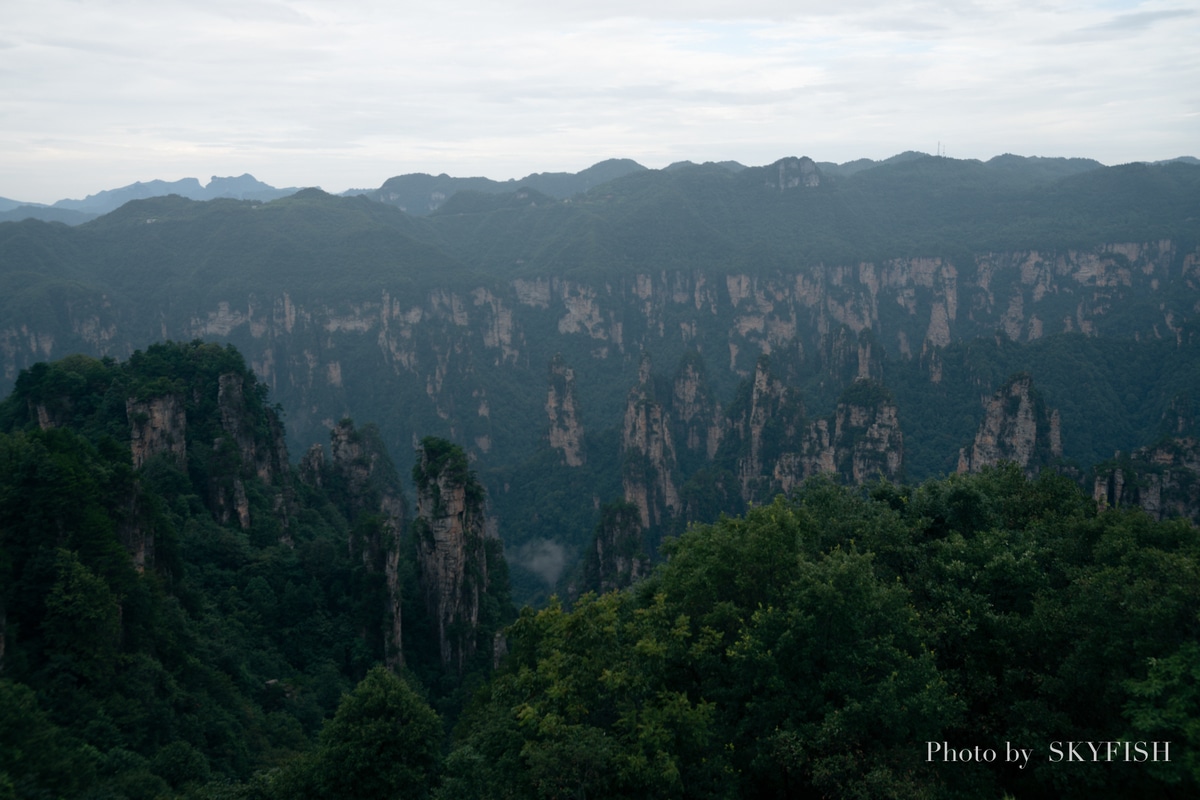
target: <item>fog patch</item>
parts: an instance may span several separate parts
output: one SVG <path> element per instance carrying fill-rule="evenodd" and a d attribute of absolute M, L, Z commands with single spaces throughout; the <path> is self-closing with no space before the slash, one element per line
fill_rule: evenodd
<path fill-rule="evenodd" d="M 539 576 L 551 587 L 556 585 L 566 565 L 566 550 L 561 544 L 545 539 L 529 541 L 512 551 L 510 559 L 523 568 Z"/>

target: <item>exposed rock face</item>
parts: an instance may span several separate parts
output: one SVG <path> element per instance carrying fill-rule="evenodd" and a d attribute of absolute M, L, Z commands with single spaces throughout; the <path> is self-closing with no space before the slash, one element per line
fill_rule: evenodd
<path fill-rule="evenodd" d="M 1062 455 L 1061 428 L 1058 411 L 1047 413 L 1040 396 L 1034 391 L 1030 375 L 1022 374 L 1012 378 L 990 398 L 983 401 L 985 415 L 970 449 L 960 450 L 958 473 L 977 472 L 987 466 L 993 466 L 1003 461 L 1013 461 L 1030 476 Z"/>
<path fill-rule="evenodd" d="M 219 479 L 213 479 L 211 489 L 211 507 L 215 517 L 221 524 L 227 524 L 236 519 L 239 526 L 244 530 L 250 529 L 252 520 L 244 483 L 240 478 L 223 476 Z M 219 450 L 222 445 L 219 441 L 213 450 Z"/>
<path fill-rule="evenodd" d="M 773 165 L 774 169 L 766 169 L 768 177 L 765 185 L 780 192 L 803 187 L 810 188 L 820 186 L 820 173 L 814 162 L 809 157 L 788 157 L 780 160 Z"/>
<path fill-rule="evenodd" d="M 407 510 L 399 478 L 374 424 L 357 431 L 350 419 L 342 419 L 330 432 L 330 461 L 326 461 L 323 450 L 318 444 L 311 447 L 300 464 L 301 480 L 315 487 L 326 487 L 353 524 L 349 544 L 351 556 L 360 558 L 368 572 L 384 574 L 386 587 L 384 623 L 384 652 L 388 666 L 394 669 L 404 665 L 402 645 L 403 619 L 401 600 L 400 554 Z"/>
<path fill-rule="evenodd" d="M 838 474 L 842 479 L 858 484 L 879 477 L 895 480 L 901 477 L 903 466 L 903 436 L 899 425 L 897 409 L 888 392 L 880 383 L 860 379 L 845 391 L 831 419 L 819 419 L 809 423 L 797 450 L 783 453 L 775 465 L 773 475 L 777 487 L 782 491 L 789 491 L 808 478 L 818 474 Z"/>
<path fill-rule="evenodd" d="M 625 588 L 649 573 L 649 560 L 645 552 L 640 514 L 640 510 L 630 503 L 611 503 L 603 507 L 592 545 L 585 560 L 582 590 L 602 593 Z"/>
<path fill-rule="evenodd" d="M 243 465 L 252 467 L 260 479 L 267 484 L 273 484 L 287 472 L 288 456 L 282 428 L 275 414 L 267 414 L 269 432 L 267 442 L 258 442 L 251 421 L 252 417 L 244 393 L 244 376 L 236 373 L 227 373 L 219 376 L 218 405 L 223 429 L 236 445 Z"/>
<path fill-rule="evenodd" d="M 545 408 L 549 423 L 549 442 L 551 447 L 561 451 L 566 465 L 570 467 L 582 466 L 586 460 L 584 445 L 584 429 L 579 417 L 573 370 L 564 363 L 560 355 L 556 355 L 551 364 L 548 394 Z"/>
<path fill-rule="evenodd" d="M 710 461 L 716 456 L 726 429 L 726 421 L 719 405 L 712 397 L 706 381 L 704 363 L 694 351 L 686 355 L 673 382 L 672 403 L 673 418 L 680 429 L 679 440 L 688 451 L 701 453 Z"/>
<path fill-rule="evenodd" d="M 313 441 L 323 422 L 354 406 L 346 399 L 367 380 L 441 419 L 458 419 L 457 439 L 477 443 L 473 456 L 498 452 L 488 416 L 469 418 L 456 405 L 473 392 L 491 389 L 477 365 L 490 362 L 519 371 L 521 380 L 542 379 L 540 369 L 559 351 L 570 354 L 576 379 L 610 374 L 614 357 L 634 350 L 665 351 L 704 344 L 716 386 L 731 375 L 750 376 L 758 355 L 788 349 L 822 357 L 839 328 L 872 336 L 870 345 L 848 339 L 827 366 L 877 380 L 880 359 L 922 359 L 933 382 L 942 380 L 940 349 L 953 342 L 996 332 L 1021 343 L 1062 332 L 1181 340 L 1194 336 L 1170 298 L 1184 295 L 1190 308 L 1200 285 L 1200 252 L 1193 245 L 1166 241 L 1117 242 L 1080 250 L 988 252 L 969 258 L 898 258 L 874 262 L 812 264 L 801 270 L 760 271 L 643 270 L 612 281 L 571 279 L 550 273 L 514 278 L 506 284 L 472 285 L 448 280 L 441 286 L 401 292 L 383 289 L 373 298 L 334 296 L 300 300 L 287 282 L 269 295 L 230 294 L 183 318 L 167 307 L 123 309 L 98 293 L 54 309 L 55 326 L 16 316 L 0 327 L 0 380 L 12 382 L 21 369 L 84 344 L 95 355 L 129 353 L 145 344 L 145 317 L 160 320 L 156 335 L 179 340 L 207 337 L 233 341 L 274 396 L 291 410 L 289 425 L 298 439 Z M 786 159 L 762 174 L 770 192 L 805 192 L 807 160 Z M 1134 322 L 1111 311 L 1132 301 L 1147 310 Z M 414 429 L 394 422 L 388 441 L 408 441 Z M 543 399 L 537 396 L 522 413 L 540 413 Z M 54 423 L 54 409 L 47 405 L 45 422 Z"/>
<path fill-rule="evenodd" d="M 850 463 L 849 476 L 854 483 L 861 483 L 876 477 L 883 477 L 894 480 L 900 477 L 903 460 L 903 439 L 899 425 L 896 406 L 889 399 L 880 398 L 877 402 L 862 404 L 847 402 L 839 403 L 836 415 L 836 437 L 844 452 L 848 450 Z"/>
<path fill-rule="evenodd" d="M 181 468 L 186 467 L 186 434 L 187 422 L 183 400 L 179 396 L 171 394 L 140 400 L 133 398 L 126 400 L 126 412 L 130 427 L 131 449 L 134 469 L 139 469 L 151 458 L 165 452 Z"/>
<path fill-rule="evenodd" d="M 489 585 L 483 490 L 468 468 L 466 456 L 459 448 L 442 440 L 428 438 L 422 441 L 414 473 L 418 495 L 417 517 L 413 525 L 421 581 L 427 610 L 436 629 L 441 663 L 455 667 L 461 672 L 467 660 L 477 652 L 481 601 Z"/>
<path fill-rule="evenodd" d="M 861 483 L 880 476 L 890 479 L 902 478 L 904 447 L 895 403 L 880 382 L 858 379 L 844 392 L 835 412 L 827 418 L 807 418 L 800 392 L 772 373 L 768 357 L 759 358 L 753 376 L 744 381 L 734 401 L 724 411 L 709 398 L 703 379 L 703 363 L 696 355 L 685 356 L 665 405 L 659 402 L 648 358 L 642 358 L 638 384 L 629 394 L 625 416 L 623 449 L 626 459 L 623 481 L 625 500 L 638 509 L 643 529 L 707 517 L 715 505 L 724 508 L 767 502 L 776 492 L 789 491 L 811 476 L 829 472 L 848 482 Z M 689 459 L 686 471 L 678 465 L 674 441 L 685 442 L 681 452 Z M 863 370 L 870 372 L 869 343 L 863 343 Z M 676 489 L 681 473 L 690 476 L 681 491 Z"/>
<path fill-rule="evenodd" d="M 1097 467 L 1092 496 L 1101 506 L 1110 508 L 1139 506 L 1156 519 L 1160 520 L 1169 517 L 1183 517 L 1200 524 L 1200 442 L 1190 436 L 1165 440 L 1157 445 L 1136 450 L 1127 458 L 1117 457 L 1116 463 Z"/>
<path fill-rule="evenodd" d="M 657 400 L 649 357 L 644 354 L 639 370 L 639 383 L 629 393 L 624 417 L 621 449 L 624 461 L 622 480 L 625 500 L 638 508 L 643 527 L 663 524 L 680 509 L 680 499 L 673 475 L 676 465 L 676 455 L 668 413 Z"/>
<path fill-rule="evenodd" d="M 31 403 L 31 416 L 36 419 L 41 430 L 47 430 L 65 425 L 70 420 L 72 408 L 71 397 L 63 397 L 54 402 L 39 402 L 35 404 Z"/>
<path fill-rule="evenodd" d="M 764 356 L 757 362 L 748 398 L 738 398 L 730 412 L 731 434 L 741 441 L 743 454 L 737 461 L 737 473 L 741 487 L 741 496 L 746 503 L 762 502 L 769 496 L 771 468 L 778 457 L 779 449 L 795 439 L 803 424 L 804 406 L 797 393 L 784 386 L 783 382 L 770 373 L 768 361 Z"/>
<path fill-rule="evenodd" d="M 356 431 L 352 420 L 343 419 L 330 430 L 331 463 L 328 470 L 323 469 L 325 461 L 323 453 L 319 453 L 313 448 L 306 454 L 307 472 L 333 474 L 342 494 L 342 500 L 353 517 L 362 513 L 379 514 L 399 533 L 407 512 L 399 477 L 380 438 L 377 428 L 371 423 Z"/>
<path fill-rule="evenodd" d="M 261 407 L 261 399 L 249 402 L 245 392 L 245 382 L 252 379 L 244 373 L 223 373 L 218 377 L 217 404 L 223 436 L 214 439 L 213 448 L 220 460 L 229 465 L 240 464 L 237 474 L 216 477 L 211 488 L 213 508 L 219 521 L 226 523 L 235 518 L 242 529 L 249 529 L 252 522 L 245 482 L 255 476 L 266 485 L 276 487 L 274 510 L 280 513 L 285 539 L 288 525 L 288 507 L 281 484 L 288 473 L 288 456 L 283 429 L 276 414 Z M 266 436 L 256 430 L 256 417 L 264 423 Z"/>

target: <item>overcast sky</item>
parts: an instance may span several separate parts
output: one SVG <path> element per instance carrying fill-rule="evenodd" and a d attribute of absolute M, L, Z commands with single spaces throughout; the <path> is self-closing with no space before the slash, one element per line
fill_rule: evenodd
<path fill-rule="evenodd" d="M 1200 7 L 1195 0 L 1002 0 L 593 0 L 587 3 L 541 0 L 411 2 L 385 0 L 2 0 L 0 31 L 0 197 L 48 203 L 147 180 L 251 174 L 275 186 L 321 186 L 329 191 L 377 187 L 390 176 L 417 171 L 508 178 L 543 171 L 577 171 L 607 157 L 628 157 L 654 168 L 679 160 L 735 160 L 754 166 L 797 154 L 834 162 L 943 147 L 949 157 L 986 159 L 998 154 L 1090 157 L 1109 164 L 1200 154 Z"/>

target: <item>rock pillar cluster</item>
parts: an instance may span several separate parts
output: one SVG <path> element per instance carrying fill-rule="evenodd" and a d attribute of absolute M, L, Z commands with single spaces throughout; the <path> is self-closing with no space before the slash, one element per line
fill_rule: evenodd
<path fill-rule="evenodd" d="M 482 600 L 488 589 L 489 573 L 486 520 L 484 510 L 484 491 L 468 467 L 466 456 L 460 448 L 446 441 L 430 437 L 422 441 L 413 473 L 417 488 L 417 514 L 413 526 L 421 585 L 427 612 L 436 633 L 441 663 L 461 672 L 470 658 L 477 652 Z"/>
<path fill-rule="evenodd" d="M 644 527 L 663 524 L 680 509 L 680 500 L 673 473 L 676 466 L 676 455 L 667 408 L 657 401 L 649 357 L 644 355 L 639 370 L 639 383 L 629 393 L 624 417 L 621 445 L 624 462 L 622 479 L 625 500 L 637 507 Z"/>
<path fill-rule="evenodd" d="M 603 507 L 592 545 L 585 558 L 582 591 L 594 591 L 601 593 L 625 588 L 648 574 L 650 565 L 645 549 L 639 509 L 630 503 L 611 503 Z"/>
<path fill-rule="evenodd" d="M 579 417 L 578 404 L 576 397 L 574 371 L 564 363 L 560 355 L 556 355 L 551 364 L 548 394 L 545 408 L 549 422 L 549 442 L 551 447 L 560 451 L 567 467 L 580 467 L 587 461 L 584 446 L 584 429 Z"/>
<path fill-rule="evenodd" d="M 1113 461 L 1097 467 L 1093 485 L 1093 497 L 1102 508 L 1139 507 L 1158 520 L 1170 517 L 1183 517 L 1200 524 L 1200 441 L 1192 437 L 1176 437 L 1164 440 L 1154 446 L 1140 448 L 1125 456 L 1119 453 Z"/>
<path fill-rule="evenodd" d="M 984 400 L 984 416 L 972 445 L 959 451 L 958 473 L 978 472 L 985 467 L 1008 461 L 1016 463 L 1026 474 L 1032 474 L 1062 457 L 1061 426 L 1058 411 L 1047 411 L 1039 394 L 1034 390 L 1031 377 L 1027 374 L 1020 374 L 1013 377 L 992 396 Z"/>
<path fill-rule="evenodd" d="M 360 558 L 367 572 L 384 575 L 386 586 L 383 631 L 385 660 L 392 669 L 404 665 L 402 645 L 403 621 L 401 576 L 400 572 L 401 550 L 407 510 L 399 477 L 387 454 L 377 428 L 371 423 L 357 430 L 352 420 L 343 419 L 330 430 L 330 457 L 327 461 L 321 445 L 312 446 L 300 462 L 301 480 L 313 487 L 325 489 L 351 522 L 350 556 Z"/>

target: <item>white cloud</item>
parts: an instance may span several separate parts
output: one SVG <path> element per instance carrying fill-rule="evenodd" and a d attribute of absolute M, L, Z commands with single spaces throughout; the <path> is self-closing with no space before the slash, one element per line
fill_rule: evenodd
<path fill-rule="evenodd" d="M 274 185 L 376 186 L 393 174 L 422 171 L 513 177 L 544 170 L 580 169 L 604 157 L 627 156 L 657 167 L 676 160 L 732 159 L 762 164 L 793 153 L 840 161 L 948 144 L 950 156 L 987 158 L 1000 152 L 1090 156 L 1110 163 L 1194 153 L 1200 133 L 1199 15 L 1177 3 L 968 2 L 778 2 L 772 0 L 566 4 L 527 0 L 402 8 L 392 2 L 244 2 L 8 0 L 0 61 L 0 195 L 46 202 L 148 179 L 250 172 Z"/>

